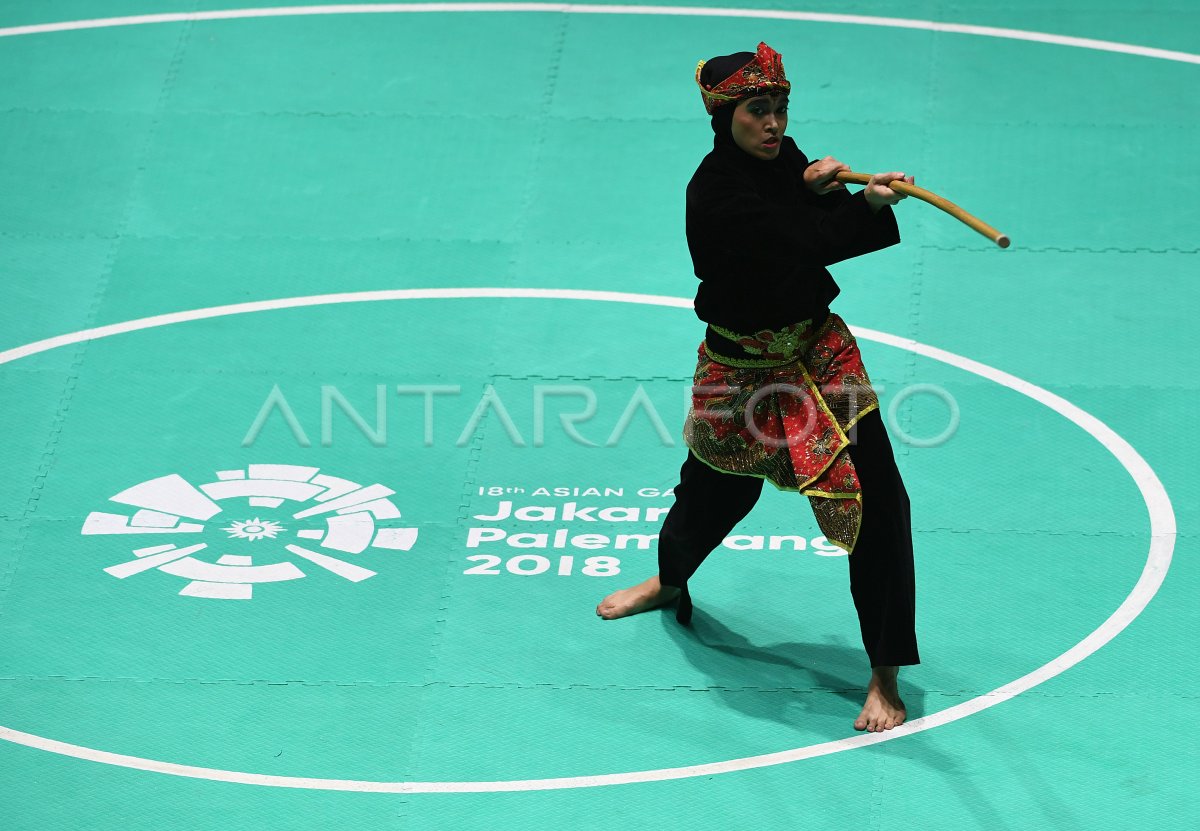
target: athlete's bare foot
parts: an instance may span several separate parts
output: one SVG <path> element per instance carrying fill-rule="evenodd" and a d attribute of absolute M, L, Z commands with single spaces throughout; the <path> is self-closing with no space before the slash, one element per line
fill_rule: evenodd
<path fill-rule="evenodd" d="M 898 667 L 873 667 L 865 704 L 854 724 L 855 730 L 865 730 L 869 732 L 881 732 L 903 724 L 906 719 L 906 709 L 898 694 L 897 681 Z"/>
<path fill-rule="evenodd" d="M 680 594 L 680 589 L 675 587 L 663 587 L 657 574 L 640 584 L 614 592 L 604 599 L 596 608 L 596 614 L 605 619 L 615 619 L 632 615 L 664 605 L 674 600 Z"/>

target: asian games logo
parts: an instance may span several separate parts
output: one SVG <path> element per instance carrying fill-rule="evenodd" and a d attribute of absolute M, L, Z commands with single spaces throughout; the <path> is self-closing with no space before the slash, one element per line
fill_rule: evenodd
<path fill-rule="evenodd" d="M 135 558 L 103 569 L 120 580 L 154 569 L 188 580 L 180 596 L 251 600 L 254 584 L 295 580 L 308 576 L 304 569 L 313 566 L 356 583 L 375 576 L 376 572 L 341 557 L 361 555 L 369 549 L 410 550 L 417 538 L 418 528 L 396 526 L 402 514 L 389 498 L 396 492 L 381 484 L 366 485 L 320 473 L 319 468 L 292 465 L 252 464 L 245 469 L 216 471 L 217 480 L 195 486 L 176 473 L 139 483 L 111 497 L 110 501 L 139 509 L 131 514 L 94 511 L 85 518 L 82 535 L 153 535 L 175 541 L 131 549 Z"/>

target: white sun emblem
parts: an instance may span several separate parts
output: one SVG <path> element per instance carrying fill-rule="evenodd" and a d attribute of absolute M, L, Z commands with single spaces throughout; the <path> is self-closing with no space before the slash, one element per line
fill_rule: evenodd
<path fill-rule="evenodd" d="M 111 496 L 109 501 L 137 509 L 123 512 L 95 511 L 88 514 L 81 530 L 82 535 L 157 535 L 162 544 L 143 544 L 131 550 L 135 558 L 104 568 L 105 573 L 122 580 L 153 570 L 191 581 L 178 593 L 184 597 L 250 601 L 254 585 L 293 581 L 307 576 L 310 565 L 357 584 L 377 575 L 375 571 L 328 552 L 358 556 L 371 563 L 380 551 L 411 551 L 417 539 L 418 528 L 397 526 L 402 513 L 390 498 L 396 492 L 380 483 L 365 485 L 345 478 L 329 475 L 312 466 L 256 463 L 242 468 L 216 471 L 217 480 L 194 484 L 176 472 L 144 481 Z M 228 510 L 244 516 L 257 509 L 280 519 L 273 521 L 256 512 L 253 519 L 233 520 L 231 512 L 225 515 L 225 544 L 213 538 L 205 523 Z M 295 521 L 290 530 L 281 525 L 288 517 L 270 513 L 270 509 L 288 511 Z M 241 541 L 270 540 L 255 548 L 252 557 Z M 238 554 L 209 549 L 220 549 L 230 545 Z M 289 558 L 299 558 L 304 568 Z"/>
<path fill-rule="evenodd" d="M 277 533 L 285 529 L 277 523 L 272 521 L 263 521 L 257 518 L 246 521 L 233 521 L 231 526 L 221 529 L 227 532 L 233 537 L 240 539 L 257 540 L 265 538 L 274 539 Z"/>

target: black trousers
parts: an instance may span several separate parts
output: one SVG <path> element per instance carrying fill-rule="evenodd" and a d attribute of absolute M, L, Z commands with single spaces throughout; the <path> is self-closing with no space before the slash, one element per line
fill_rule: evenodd
<path fill-rule="evenodd" d="M 852 431 L 849 451 L 859 477 L 864 504 L 860 534 L 849 560 L 851 594 L 858 614 L 863 643 L 872 667 L 919 664 L 915 630 L 915 585 L 909 499 L 896 464 L 879 410 L 863 416 Z M 662 585 L 682 588 L 677 615 L 681 623 L 689 623 L 692 607 L 687 582 L 708 555 L 752 509 L 762 491 L 762 478 L 719 472 L 699 460 L 689 451 L 675 491 L 676 500 L 664 521 L 659 538 L 659 574 Z"/>

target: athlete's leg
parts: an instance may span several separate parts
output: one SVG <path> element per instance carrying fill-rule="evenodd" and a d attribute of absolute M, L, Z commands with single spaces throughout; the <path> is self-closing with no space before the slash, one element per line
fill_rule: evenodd
<path fill-rule="evenodd" d="M 675 502 L 664 521 L 658 540 L 659 573 L 638 585 L 613 593 L 597 606 L 597 614 L 607 619 L 623 617 L 660 606 L 679 598 L 680 604 L 677 616 L 685 624 L 690 618 L 691 605 L 686 583 L 707 556 L 750 511 L 761 493 L 762 480 L 756 477 L 720 472 L 700 461 L 690 451 L 680 470 L 680 481 L 674 491 Z"/>
<path fill-rule="evenodd" d="M 901 479 L 879 411 L 873 411 L 856 424 L 857 441 L 849 449 L 863 492 L 863 515 L 858 539 L 849 560 L 851 591 L 858 614 L 862 639 L 873 671 L 863 712 L 855 723 L 856 729 L 885 730 L 904 722 L 906 714 L 895 683 L 899 666 L 920 663 L 915 634 L 915 584 L 909 498 Z"/>

